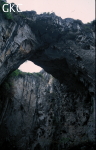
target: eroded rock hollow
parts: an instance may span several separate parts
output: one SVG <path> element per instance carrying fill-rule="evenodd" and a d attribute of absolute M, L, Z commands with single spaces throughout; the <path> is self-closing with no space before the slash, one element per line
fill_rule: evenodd
<path fill-rule="evenodd" d="M 95 30 L 95 21 L 88 24 L 83 24 L 82 21 L 69 18 L 63 19 L 55 15 L 54 13 L 50 14 L 44 13 L 46 14 L 37 15 L 35 11 L 27 12 L 25 12 L 12 14 L 14 19 L 6 19 L 3 13 L 0 11 L 0 149 L 21 150 L 64 150 L 77 148 L 78 150 L 85 149 L 94 149 L 95 137 L 95 98 L 94 94 L 95 88 Z M 25 60 L 29 60 L 40 66 L 45 70 L 37 74 L 25 74 L 19 71 L 13 73 Z"/>

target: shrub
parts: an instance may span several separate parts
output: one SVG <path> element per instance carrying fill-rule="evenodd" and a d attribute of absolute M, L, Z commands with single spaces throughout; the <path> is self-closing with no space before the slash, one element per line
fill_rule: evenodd
<path fill-rule="evenodd" d="M 75 23 L 81 25 L 83 25 L 83 22 L 81 20 L 77 19 L 78 20 L 74 20 Z"/>
<path fill-rule="evenodd" d="M 16 77 L 20 76 L 23 77 L 26 73 L 21 71 L 18 69 L 16 70 L 15 71 L 11 73 L 9 77 Z"/>
<path fill-rule="evenodd" d="M 44 76 L 40 73 L 33 73 L 33 75 L 38 77 L 42 77 Z"/>
<path fill-rule="evenodd" d="M 4 4 L 8 4 L 0 0 L 0 11 L 1 13 L 2 11 L 5 17 L 7 19 L 8 19 L 12 20 L 13 18 L 13 16 L 11 12 L 9 11 L 7 12 L 3 12 L 3 10 L 2 9 L 2 7 Z M 5 11 L 7 10 L 7 6 L 5 6 Z"/>
<path fill-rule="evenodd" d="M 42 77 L 43 77 L 41 73 L 35 73 L 37 76 Z"/>
<path fill-rule="evenodd" d="M 10 76 L 12 77 L 17 76 L 21 73 L 20 72 L 18 69 L 16 70 L 13 72 L 12 72 Z"/>

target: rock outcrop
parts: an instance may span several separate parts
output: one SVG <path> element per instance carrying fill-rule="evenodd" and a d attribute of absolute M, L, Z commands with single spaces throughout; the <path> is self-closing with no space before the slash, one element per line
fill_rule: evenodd
<path fill-rule="evenodd" d="M 0 16 L 0 36 L 1 34 L 0 41 L 0 83 L 3 82 L 7 75 L 19 67 L 19 65 L 23 63 L 26 60 L 30 60 L 34 62 L 36 64 L 40 66 L 46 71 L 51 74 L 56 78 L 60 80 L 59 81 L 68 83 L 70 78 L 70 80 L 74 82 L 73 83 L 77 82 L 77 80 L 81 80 L 84 82 L 89 82 L 93 83 L 95 79 L 95 50 L 94 45 L 95 47 L 94 27 L 92 23 L 89 25 L 85 25 L 80 21 L 69 18 L 65 19 L 64 20 L 59 17 L 55 16 L 55 14 L 54 13 L 50 14 L 51 15 L 47 14 L 37 15 L 33 10 L 32 12 L 28 12 L 18 13 L 14 14 L 14 19 L 13 21 L 5 20 L 1 13 Z"/>
<path fill-rule="evenodd" d="M 80 20 L 76 20 L 69 18 L 63 19 L 57 16 L 53 12 L 52 14 L 46 13 L 39 15 L 37 15 L 35 11 L 27 12 L 28 11 L 20 13 L 13 13 L 13 19 L 9 20 L 4 17 L 4 13 L 0 12 L 0 86 L 0 140 L 0 149 L 21 150 L 60 150 L 67 149 L 78 146 L 79 150 L 84 149 L 94 149 L 95 135 L 95 73 L 95 21 L 88 24 L 83 24 Z M 8 76 L 21 65 L 25 60 L 29 60 L 42 67 L 46 72 L 43 71 L 39 74 L 33 74 L 33 75 L 21 73 L 12 77 Z"/>
<path fill-rule="evenodd" d="M 20 73 L 18 76 L 14 76 L 8 79 L 2 86 L 0 90 L 0 105 L 1 109 L 0 120 L 0 149 L 5 150 L 5 149 L 16 150 L 56 150 L 61 150 L 71 148 L 77 146 L 77 149 L 80 150 L 85 146 L 85 150 L 89 150 L 94 149 L 95 135 L 95 122 L 94 113 L 95 109 L 94 105 L 94 101 L 88 91 L 82 87 L 81 91 L 70 91 L 66 85 L 60 83 L 54 78 L 50 75 L 43 71 L 41 73 L 33 74 L 34 75 L 29 74 L 25 74 Z M 10 92 L 8 89 L 8 84 L 10 87 Z"/>

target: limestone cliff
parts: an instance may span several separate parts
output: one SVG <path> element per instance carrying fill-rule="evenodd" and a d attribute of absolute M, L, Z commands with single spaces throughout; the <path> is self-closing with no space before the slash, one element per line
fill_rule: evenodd
<path fill-rule="evenodd" d="M 95 43 L 95 38 L 94 33 L 95 35 L 94 23 L 96 22 L 93 22 L 89 24 L 83 24 L 80 20 L 76 20 L 69 18 L 65 19 L 61 19 L 61 18 L 56 16 L 54 13 L 50 14 L 44 14 L 38 15 L 33 11 L 31 12 L 16 13 L 13 15 L 14 19 L 10 21 L 11 20 L 4 19 L 4 14 L 0 13 L 0 70 L 0 82 L 1 84 L 6 77 L 6 76 L 13 71 L 18 68 L 20 64 L 22 64 L 25 60 L 29 60 L 40 66 L 46 71 L 54 76 L 54 77 L 59 79 L 59 81 L 69 83 L 69 78 L 74 84 L 79 80 L 82 82 L 89 82 L 93 83 L 95 79 L 95 47 L 94 49 Z"/>
<path fill-rule="evenodd" d="M 54 13 L 37 15 L 35 11 L 27 12 L 28 11 L 20 13 L 12 13 L 13 19 L 5 19 L 4 13 L 0 12 L 0 149 L 21 150 L 64 150 L 77 148 L 79 150 L 94 150 L 95 136 L 95 86 L 94 88 L 95 82 L 95 21 L 88 24 L 83 24 L 80 20 L 76 20 L 69 18 L 63 19 L 55 15 Z M 29 60 L 40 66 L 45 70 L 37 74 L 28 74 L 20 72 L 14 74 L 14 72 L 25 60 Z"/>
<path fill-rule="evenodd" d="M 50 75 L 43 71 L 41 73 L 33 74 L 25 74 L 21 73 L 17 76 L 13 76 L 8 79 L 1 87 L 0 92 L 0 105 L 1 109 L 0 120 L 0 145 L 2 150 L 7 149 L 14 150 L 12 149 L 19 150 L 48 150 L 64 150 L 77 145 L 77 149 L 81 150 L 83 146 L 88 150 L 94 146 L 95 138 L 94 101 L 88 91 L 82 87 L 79 91 L 70 91 L 66 85 L 60 83 L 54 78 Z M 8 85 L 6 88 L 7 83 L 10 87 L 10 92 L 8 89 Z"/>

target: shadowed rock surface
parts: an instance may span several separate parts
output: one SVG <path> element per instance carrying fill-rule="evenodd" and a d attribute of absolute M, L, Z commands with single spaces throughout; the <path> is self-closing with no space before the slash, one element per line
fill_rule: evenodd
<path fill-rule="evenodd" d="M 80 20 L 76 20 L 69 18 L 63 19 L 55 15 L 54 13 L 50 14 L 45 14 L 37 15 L 35 11 L 28 12 L 18 13 L 17 12 L 13 14 L 14 18 L 13 20 L 9 20 L 5 19 L 4 14 L 0 12 L 0 85 L 0 133 L 0 149 L 21 150 L 61 150 L 72 149 L 76 148 L 80 150 L 94 150 L 95 136 L 95 98 L 94 94 L 95 88 L 95 32 L 94 21 L 89 24 L 83 24 Z M 42 71 L 38 74 L 25 74 L 21 72 L 10 77 L 9 75 L 21 65 L 25 60 L 29 60 L 42 67 L 46 71 Z M 47 74 L 50 73 L 51 75 Z"/>
<path fill-rule="evenodd" d="M 62 82 L 67 82 L 67 84 L 69 80 L 75 84 L 78 80 L 82 80 L 85 82 L 89 82 L 93 83 L 95 79 L 95 70 L 95 50 L 94 45 L 95 47 L 94 41 L 95 43 L 94 29 L 94 25 L 95 24 L 91 23 L 88 25 L 83 24 L 80 20 L 76 20 L 69 18 L 65 19 L 61 19 L 61 18 L 56 16 L 54 13 L 50 14 L 51 15 L 47 14 L 38 15 L 33 11 L 31 12 L 26 12 L 15 14 L 14 13 L 14 17 L 13 21 L 7 20 L 8 19 L 5 20 L 1 13 L 0 16 L 0 34 L 1 32 L 0 43 L 0 84 L 5 79 L 8 74 L 18 68 L 20 64 L 21 64 L 26 60 L 30 60 L 36 64 L 40 66 L 46 71 L 51 74 Z"/>
<path fill-rule="evenodd" d="M 94 100 L 87 90 L 87 89 L 83 88 L 77 91 L 70 91 L 65 84 L 61 84 L 54 78 L 50 75 L 43 71 L 38 74 L 27 74 L 21 73 L 17 76 L 12 76 L 3 83 L 0 89 L 0 119 L 0 149 L 4 150 L 9 148 L 11 150 L 15 149 L 18 150 L 40 150 L 38 149 L 45 150 L 61 150 L 66 149 L 77 146 L 77 149 L 82 149 L 82 147 L 85 147 L 85 150 L 90 150 L 92 147 L 94 150 L 95 134 L 95 121 L 94 110 L 95 112 L 94 104 Z M 9 84 L 9 89 L 7 88 Z"/>

